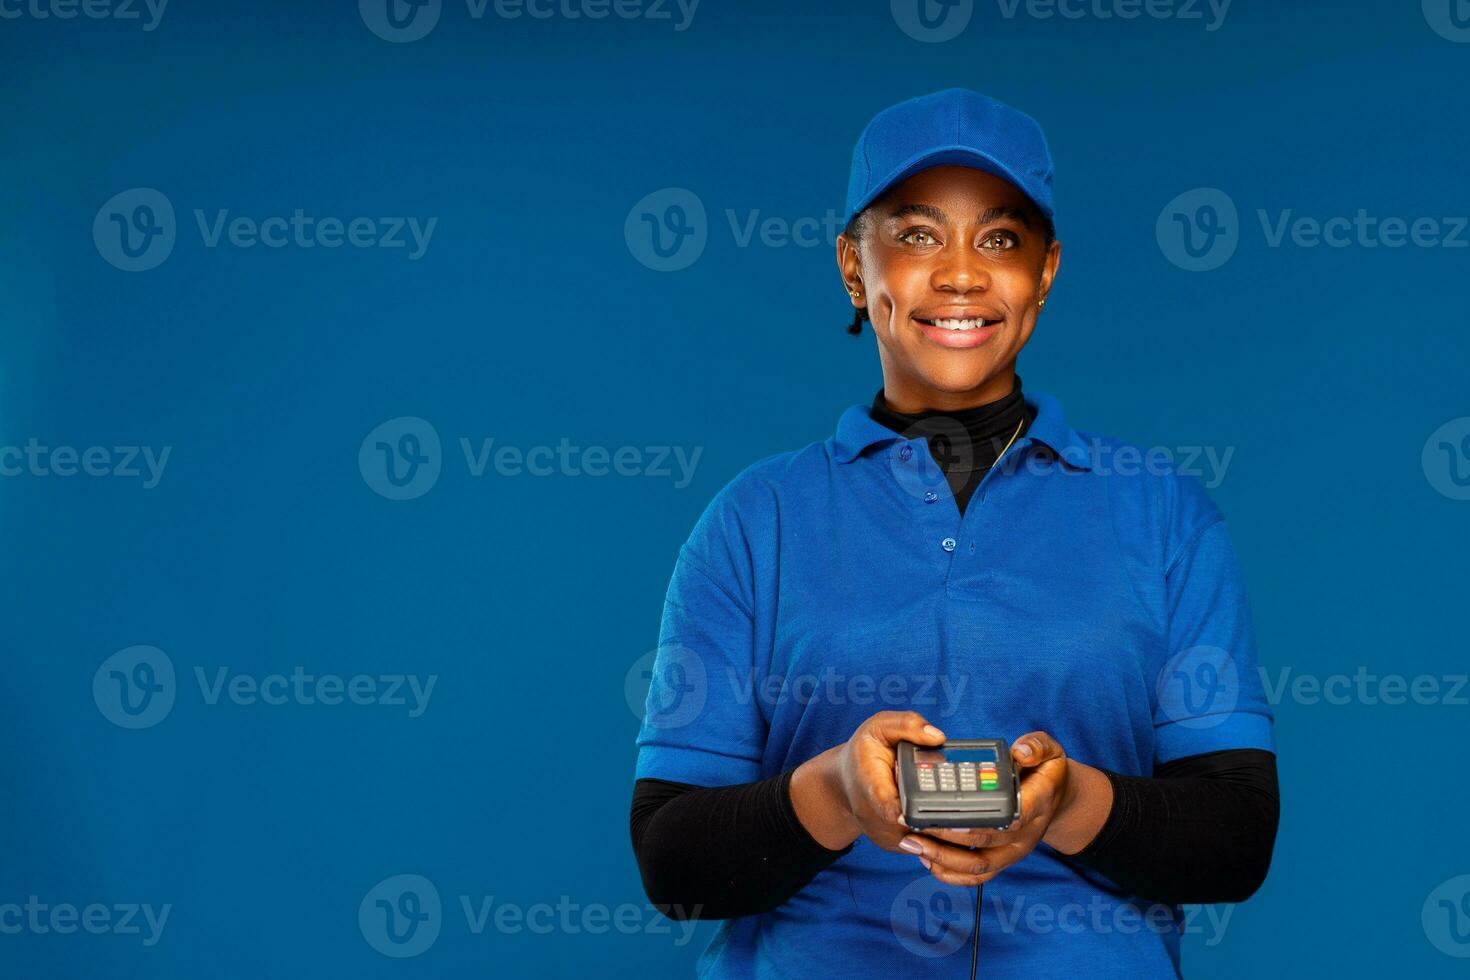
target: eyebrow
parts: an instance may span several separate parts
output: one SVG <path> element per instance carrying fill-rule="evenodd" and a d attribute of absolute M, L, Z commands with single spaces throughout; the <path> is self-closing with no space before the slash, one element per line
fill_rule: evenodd
<path fill-rule="evenodd" d="M 1004 218 L 1013 220 L 1027 228 L 1031 228 L 1030 216 L 1026 211 L 1008 206 L 996 206 L 987 209 L 978 216 L 978 223 L 985 224 Z M 900 206 L 888 215 L 891 220 L 914 215 L 922 216 L 941 224 L 947 222 L 947 217 L 942 210 L 931 205 L 913 203 Z"/>

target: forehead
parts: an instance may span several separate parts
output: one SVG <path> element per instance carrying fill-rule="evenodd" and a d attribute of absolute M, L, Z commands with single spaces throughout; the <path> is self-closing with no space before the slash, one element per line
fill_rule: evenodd
<path fill-rule="evenodd" d="M 974 168 L 946 165 L 922 170 L 887 189 L 875 202 L 874 209 L 880 217 L 907 205 L 926 205 L 940 209 L 950 217 L 971 216 L 989 208 L 1011 208 L 1030 214 L 1035 212 L 1035 207 L 1026 194 L 1006 179 Z"/>

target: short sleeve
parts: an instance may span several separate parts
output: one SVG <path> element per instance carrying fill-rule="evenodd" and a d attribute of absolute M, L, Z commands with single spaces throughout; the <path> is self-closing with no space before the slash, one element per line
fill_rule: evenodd
<path fill-rule="evenodd" d="M 754 693 L 755 671 L 754 557 L 747 544 L 748 533 L 726 490 L 711 504 L 680 551 L 665 598 L 658 645 L 650 668 L 648 693 L 638 739 L 637 778 L 655 778 L 704 786 L 733 785 L 759 779 L 768 728 Z"/>
<path fill-rule="evenodd" d="M 1259 674 L 1253 622 L 1236 555 L 1222 516 L 1204 497 L 1203 488 L 1188 486 L 1176 528 L 1180 529 L 1164 575 L 1168 620 L 1168 655 L 1157 679 L 1155 715 L 1155 763 L 1161 763 L 1206 752 L 1245 748 L 1274 751 L 1273 718 Z"/>

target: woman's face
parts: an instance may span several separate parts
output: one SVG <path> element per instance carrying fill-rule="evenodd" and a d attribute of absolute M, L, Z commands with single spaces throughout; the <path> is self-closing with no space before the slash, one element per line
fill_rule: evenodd
<path fill-rule="evenodd" d="M 1034 329 L 1039 303 L 1050 289 L 1059 261 L 1060 243 L 1046 244 L 1045 220 L 1022 191 L 1000 177 L 967 167 L 941 166 L 919 172 L 890 188 L 869 207 L 866 230 L 860 243 L 839 236 L 837 262 L 849 287 L 861 290 L 853 304 L 867 307 L 878 341 L 886 399 L 896 411 L 953 410 L 999 399 L 1011 392 L 1016 359 Z"/>

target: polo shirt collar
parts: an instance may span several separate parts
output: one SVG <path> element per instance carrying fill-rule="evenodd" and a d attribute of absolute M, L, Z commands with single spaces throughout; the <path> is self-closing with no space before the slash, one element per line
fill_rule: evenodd
<path fill-rule="evenodd" d="M 1091 457 L 1082 438 L 1066 421 L 1061 405 L 1055 398 L 1043 392 L 1025 391 L 1022 398 L 1034 412 L 1034 419 L 1016 448 L 1020 448 L 1032 443 L 1044 444 L 1069 464 L 1082 469 L 1091 469 Z M 902 440 L 903 436 L 871 418 L 868 405 L 856 404 L 848 407 L 840 416 L 833 440 L 833 457 L 839 464 L 849 463 L 871 448 Z"/>

